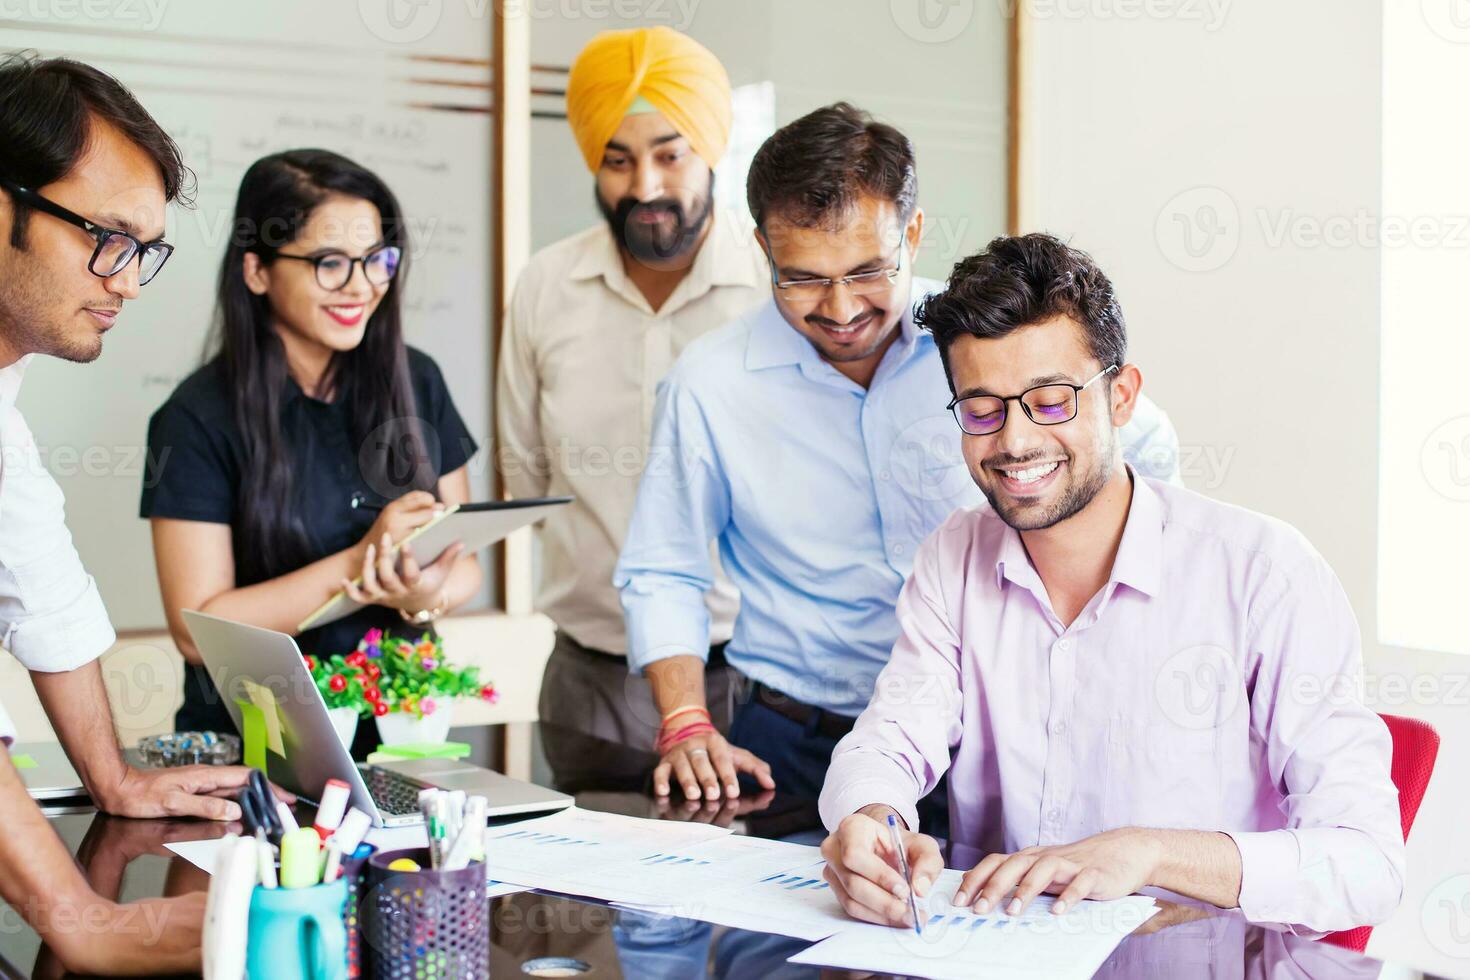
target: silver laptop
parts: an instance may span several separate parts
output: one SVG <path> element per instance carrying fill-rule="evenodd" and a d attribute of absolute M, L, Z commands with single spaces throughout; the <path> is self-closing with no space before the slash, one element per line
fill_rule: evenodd
<path fill-rule="evenodd" d="M 12 760 L 25 760 L 18 767 L 19 774 L 31 797 L 37 800 L 54 800 L 87 795 L 83 783 L 58 742 L 39 742 L 35 743 L 14 743 L 9 748 Z"/>
<path fill-rule="evenodd" d="M 419 791 L 428 786 L 485 796 L 491 817 L 559 810 L 573 804 L 570 796 L 514 779 L 459 760 L 417 759 L 358 766 L 335 734 L 325 704 L 308 671 L 294 638 L 284 633 L 241 624 L 186 609 L 182 612 L 194 641 L 236 727 L 244 730 L 238 700 L 250 701 L 245 680 L 270 689 L 279 706 L 281 754 L 267 748 L 268 776 L 273 782 L 311 800 L 317 800 L 328 778 L 343 779 L 351 789 L 350 804 L 369 813 L 378 825 L 397 826 L 423 822 L 416 802 Z"/>

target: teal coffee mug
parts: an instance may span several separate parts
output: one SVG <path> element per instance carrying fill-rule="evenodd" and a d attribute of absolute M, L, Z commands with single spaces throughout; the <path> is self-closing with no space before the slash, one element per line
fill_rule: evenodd
<path fill-rule="evenodd" d="M 345 930 L 342 914 L 347 895 L 347 882 L 344 877 L 331 883 L 302 888 L 255 888 L 250 904 L 247 973 L 252 980 L 344 980 L 347 976 Z"/>

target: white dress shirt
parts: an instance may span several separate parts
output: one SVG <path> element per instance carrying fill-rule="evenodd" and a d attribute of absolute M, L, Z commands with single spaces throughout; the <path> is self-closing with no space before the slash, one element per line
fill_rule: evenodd
<path fill-rule="evenodd" d="M 753 239 L 750 221 L 730 212 L 718 212 L 688 274 L 656 313 L 628 276 L 609 228 L 604 222 L 539 251 L 516 283 L 500 353 L 497 387 L 498 458 L 509 492 L 517 498 L 570 494 L 576 501 L 547 520 L 541 531 L 542 565 L 537 607 L 582 645 L 618 655 L 627 652 L 623 613 L 612 580 L 645 464 L 658 384 L 689 342 L 770 300 L 770 278 L 764 255 Z M 706 596 L 713 644 L 729 640 L 739 599 L 728 581 L 719 576 Z"/>
<path fill-rule="evenodd" d="M 83 567 L 65 523 L 63 493 L 42 462 L 33 437 L 15 403 L 30 356 L 0 370 L 0 644 L 30 670 L 46 672 L 68 671 L 91 662 L 113 644 L 116 637 L 94 580 Z M 0 703 L 0 738 L 8 743 L 16 734 L 10 719 Z"/>

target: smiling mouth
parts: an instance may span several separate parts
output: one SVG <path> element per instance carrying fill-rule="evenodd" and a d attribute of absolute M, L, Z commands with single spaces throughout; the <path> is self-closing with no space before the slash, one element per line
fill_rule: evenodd
<path fill-rule="evenodd" d="M 323 308 L 331 318 L 342 326 L 351 327 L 358 325 L 362 320 L 365 310 L 365 305 L 358 304 L 354 305 L 330 305 Z"/>
<path fill-rule="evenodd" d="M 876 314 L 870 313 L 863 316 L 858 320 L 842 326 L 821 323 L 817 324 L 825 333 L 837 340 L 851 340 L 872 322 Z"/>
<path fill-rule="evenodd" d="M 994 466 L 990 468 L 999 475 L 1002 487 L 1010 493 L 1018 495 L 1025 495 L 1035 493 L 1048 486 L 1053 482 L 1065 461 L 1061 459 L 1018 466 Z"/>

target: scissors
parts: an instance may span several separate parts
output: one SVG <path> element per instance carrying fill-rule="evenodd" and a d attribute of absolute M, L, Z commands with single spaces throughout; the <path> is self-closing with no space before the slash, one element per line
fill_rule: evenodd
<path fill-rule="evenodd" d="M 242 813 L 242 820 L 246 829 L 252 836 L 257 828 L 263 830 L 269 842 L 278 846 L 285 830 L 276 811 L 276 799 L 264 774 L 258 770 L 252 769 L 246 786 L 239 791 L 238 800 Z"/>

